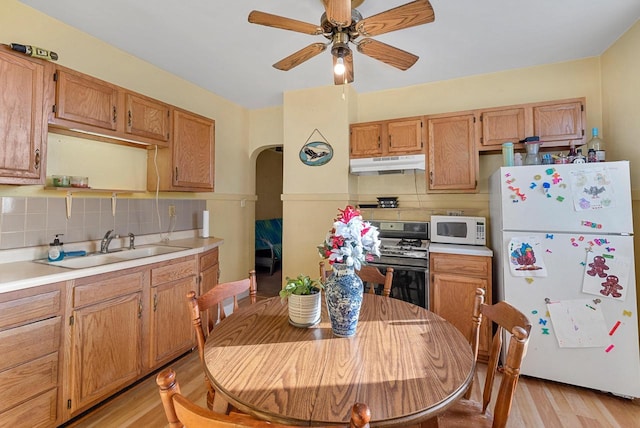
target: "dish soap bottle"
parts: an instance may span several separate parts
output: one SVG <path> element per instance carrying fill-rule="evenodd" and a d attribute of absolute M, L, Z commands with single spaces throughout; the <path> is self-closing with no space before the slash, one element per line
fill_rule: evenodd
<path fill-rule="evenodd" d="M 48 252 L 48 259 L 50 262 L 55 261 L 59 261 L 64 258 L 64 254 L 62 246 L 64 244 L 59 240 L 59 236 L 61 236 L 64 234 L 56 234 L 54 241 L 50 244 L 50 248 Z"/>

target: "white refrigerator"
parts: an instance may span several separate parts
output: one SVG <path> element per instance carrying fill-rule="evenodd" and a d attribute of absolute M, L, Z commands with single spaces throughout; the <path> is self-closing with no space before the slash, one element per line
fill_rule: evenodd
<path fill-rule="evenodd" d="M 628 161 L 598 163 L 539 165 L 500 168 L 490 178 L 490 212 L 491 244 L 494 254 L 495 295 L 497 300 L 505 300 L 527 315 L 532 324 L 530 339 L 521 374 L 599 390 L 626 397 L 640 397 L 640 362 L 638 328 L 638 311 L 634 265 L 632 204 Z"/>

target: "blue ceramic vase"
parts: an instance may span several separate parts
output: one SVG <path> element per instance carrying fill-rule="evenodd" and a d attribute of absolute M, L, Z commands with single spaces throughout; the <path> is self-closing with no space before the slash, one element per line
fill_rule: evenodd
<path fill-rule="evenodd" d="M 324 286 L 328 312 L 333 333 L 337 336 L 342 337 L 349 337 L 355 335 L 361 305 L 363 297 L 363 282 L 355 273 L 353 266 L 348 266 L 345 264 L 334 263 L 332 267 L 332 274 L 328 277 Z"/>

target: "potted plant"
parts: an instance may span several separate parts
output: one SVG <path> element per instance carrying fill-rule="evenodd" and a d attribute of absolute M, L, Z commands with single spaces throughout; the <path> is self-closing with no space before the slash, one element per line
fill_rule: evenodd
<path fill-rule="evenodd" d="M 285 286 L 279 293 L 282 300 L 288 300 L 289 322 L 293 325 L 299 327 L 309 327 L 315 325 L 320 321 L 321 307 L 321 289 L 324 287 L 320 281 L 312 279 L 306 275 L 301 274 L 296 278 L 286 278 L 287 282 Z"/>

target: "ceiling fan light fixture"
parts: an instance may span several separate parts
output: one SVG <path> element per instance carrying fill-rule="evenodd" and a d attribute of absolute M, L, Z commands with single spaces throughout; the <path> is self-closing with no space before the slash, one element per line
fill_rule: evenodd
<path fill-rule="evenodd" d="M 336 63 L 334 67 L 334 73 L 339 76 L 343 75 L 345 72 L 345 68 L 344 61 L 342 57 L 338 57 L 336 61 Z"/>

